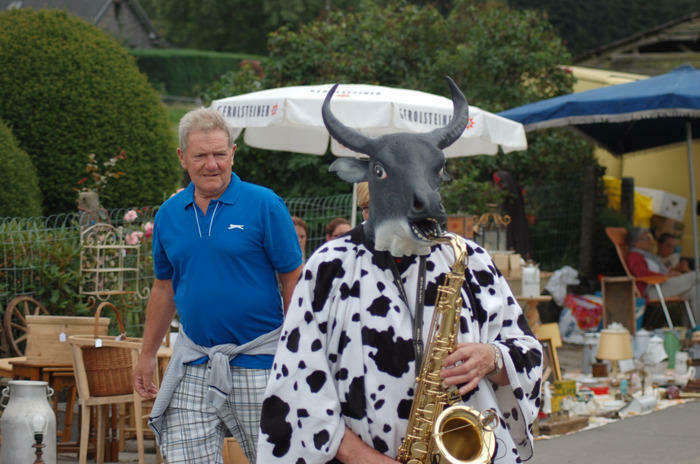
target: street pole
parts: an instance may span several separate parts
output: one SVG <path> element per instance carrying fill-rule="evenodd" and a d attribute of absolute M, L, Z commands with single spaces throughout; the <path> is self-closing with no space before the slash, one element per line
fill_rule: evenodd
<path fill-rule="evenodd" d="M 694 166 L 692 143 L 692 130 L 691 123 L 688 119 L 686 126 L 688 161 L 690 181 L 691 211 L 691 215 L 693 230 L 694 258 L 695 278 L 695 306 L 700 305 L 700 261 L 699 256 L 700 252 L 700 248 L 698 240 L 697 209 L 695 185 Z M 694 315 L 700 314 L 700 312 L 697 307 L 693 307 Z"/>

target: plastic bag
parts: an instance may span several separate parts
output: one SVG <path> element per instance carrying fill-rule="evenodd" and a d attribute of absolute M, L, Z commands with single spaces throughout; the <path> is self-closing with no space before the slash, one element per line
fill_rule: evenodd
<path fill-rule="evenodd" d="M 584 332 L 578 327 L 578 323 L 576 319 L 573 315 L 571 309 L 565 307 L 560 314 L 559 323 L 559 329 L 562 340 L 568 343 L 583 344 L 584 340 Z"/>
<path fill-rule="evenodd" d="M 577 285 L 581 282 L 578 278 L 578 271 L 569 266 L 565 266 L 554 272 L 554 273 L 549 280 L 545 288 L 552 296 L 554 302 L 559 306 L 563 306 L 567 291 L 567 285 Z"/>

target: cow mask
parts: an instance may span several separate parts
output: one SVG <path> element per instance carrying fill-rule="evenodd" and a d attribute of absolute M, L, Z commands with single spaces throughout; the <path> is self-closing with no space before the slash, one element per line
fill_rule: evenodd
<path fill-rule="evenodd" d="M 463 94 L 452 80 L 447 77 L 451 91 L 454 111 L 450 124 L 427 133 L 398 133 L 371 138 L 343 125 L 330 111 L 330 101 L 338 85 L 334 85 L 328 93 L 321 108 L 325 125 L 332 137 L 351 150 L 368 155 L 370 159 L 340 158 L 331 163 L 329 170 L 348 182 L 368 181 L 370 196 L 370 216 L 363 226 L 366 237 L 373 242 L 376 250 L 388 251 L 395 257 L 429 254 L 432 240 L 440 235 L 447 218 L 444 207 L 441 202 L 440 187 L 443 180 L 449 180 L 445 170 L 445 157 L 442 150 L 458 139 L 464 130 L 468 119 L 468 104 Z"/>

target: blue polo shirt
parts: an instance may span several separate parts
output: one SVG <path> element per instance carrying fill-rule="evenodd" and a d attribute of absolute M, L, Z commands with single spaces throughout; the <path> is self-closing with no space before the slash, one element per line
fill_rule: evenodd
<path fill-rule="evenodd" d="M 233 172 L 231 182 L 223 194 L 216 200 L 211 200 L 204 215 L 194 201 L 194 185 L 190 184 L 187 188 L 166 201 L 160 208 L 154 221 L 153 240 L 154 273 L 157 279 L 172 280 L 175 302 L 180 320 L 187 335 L 197 344 L 208 347 L 225 343 L 243 344 L 280 326 L 283 321 L 283 307 L 275 271 L 282 273 L 293 271 L 302 263 L 302 256 L 297 237 L 288 209 L 280 197 L 270 189 L 243 181 Z M 240 355 L 233 360 L 232 365 L 250 368 L 269 369 L 272 364 L 272 355 Z"/>

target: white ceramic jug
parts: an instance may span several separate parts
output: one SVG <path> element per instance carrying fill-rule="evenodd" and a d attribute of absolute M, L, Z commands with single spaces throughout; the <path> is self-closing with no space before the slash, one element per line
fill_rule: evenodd
<path fill-rule="evenodd" d="M 538 266 L 530 260 L 522 269 L 522 287 L 521 295 L 524 297 L 535 297 L 540 296 L 540 271 Z"/>
<path fill-rule="evenodd" d="M 651 336 L 650 332 L 644 329 L 639 329 L 634 337 L 634 346 L 633 350 L 635 359 L 639 359 L 647 350 Z"/>

